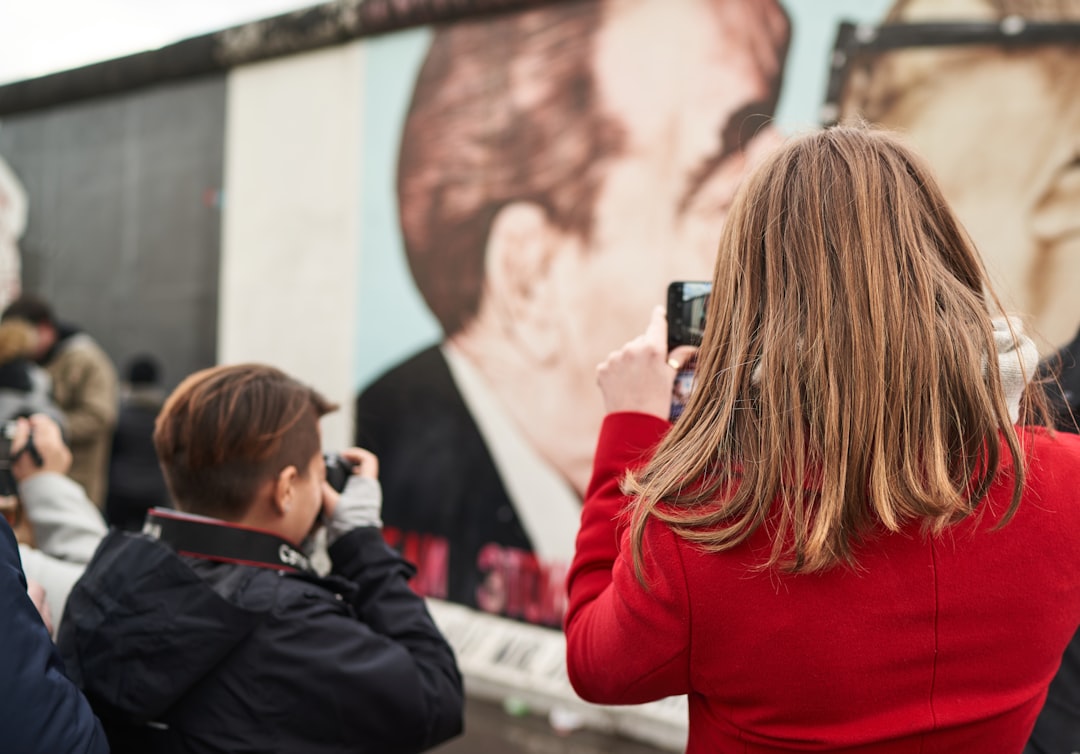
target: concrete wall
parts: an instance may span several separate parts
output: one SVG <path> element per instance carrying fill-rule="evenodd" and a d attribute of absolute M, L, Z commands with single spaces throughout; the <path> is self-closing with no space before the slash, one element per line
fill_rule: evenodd
<path fill-rule="evenodd" d="M 359 158 L 363 46 L 351 44 L 238 69 L 229 75 L 225 181 L 227 208 L 224 226 L 218 358 L 221 362 L 268 361 L 319 389 L 344 408 L 323 421 L 325 446 L 342 447 L 351 435 L 351 407 L 357 277 Z"/>
<path fill-rule="evenodd" d="M 59 317 L 86 329 L 100 341 L 121 369 L 133 354 L 149 351 L 163 361 L 165 381 L 172 385 L 189 372 L 213 364 L 216 358 L 220 216 L 217 198 L 221 186 L 226 90 L 224 77 L 210 77 L 4 118 L 0 130 L 0 150 L 25 186 L 29 202 L 29 225 L 21 242 L 24 290 L 41 294 L 53 303 Z"/>

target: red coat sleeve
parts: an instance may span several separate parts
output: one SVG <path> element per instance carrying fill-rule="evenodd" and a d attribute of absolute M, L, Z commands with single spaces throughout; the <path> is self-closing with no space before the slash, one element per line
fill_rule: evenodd
<path fill-rule="evenodd" d="M 619 488 L 626 471 L 644 464 L 670 425 L 666 422 L 643 414 L 623 413 L 607 416 L 601 429 L 591 482 L 586 494 L 574 558 L 567 578 L 568 608 L 565 624 L 568 674 L 574 688 L 582 698 L 596 703 L 615 704 L 641 703 L 689 691 L 689 606 L 680 543 L 676 535 L 665 525 L 652 521 L 647 525 L 643 550 L 647 588 L 638 581 L 633 569 L 627 517 L 621 515 L 629 501 Z"/>

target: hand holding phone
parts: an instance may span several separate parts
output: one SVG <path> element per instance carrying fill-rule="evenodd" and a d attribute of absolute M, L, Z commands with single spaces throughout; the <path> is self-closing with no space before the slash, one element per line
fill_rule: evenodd
<path fill-rule="evenodd" d="M 596 374 L 606 413 L 637 412 L 665 419 L 669 416 L 671 389 L 673 377 L 673 360 L 677 359 L 679 363 L 693 352 L 692 348 L 669 352 L 666 346 L 667 334 L 666 312 L 664 306 L 656 306 L 651 313 L 649 324 L 645 331 L 609 354 L 607 358 L 597 366 Z"/>

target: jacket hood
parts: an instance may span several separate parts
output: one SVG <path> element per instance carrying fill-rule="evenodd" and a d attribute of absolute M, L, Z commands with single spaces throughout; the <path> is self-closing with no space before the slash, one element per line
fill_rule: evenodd
<path fill-rule="evenodd" d="M 262 613 L 238 607 L 222 597 L 166 545 L 145 535 L 113 531 L 104 539 L 84 575 L 69 596 L 57 641 L 69 675 L 96 705 L 102 702 L 135 722 L 153 721 L 179 700 L 256 628 Z"/>

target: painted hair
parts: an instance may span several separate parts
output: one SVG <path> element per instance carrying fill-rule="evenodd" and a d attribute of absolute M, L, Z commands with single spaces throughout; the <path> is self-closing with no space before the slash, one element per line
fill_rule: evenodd
<path fill-rule="evenodd" d="M 591 1 L 567 3 L 438 27 L 420 72 L 402 133 L 397 183 L 403 238 L 409 263 L 420 292 L 448 335 L 461 331 L 477 312 L 483 287 L 485 250 L 491 224 L 501 208 L 516 201 L 533 201 L 543 207 L 554 224 L 587 235 L 603 160 L 620 149 L 619 131 L 601 111 L 591 65 L 594 38 L 601 22 L 602 4 Z"/>

